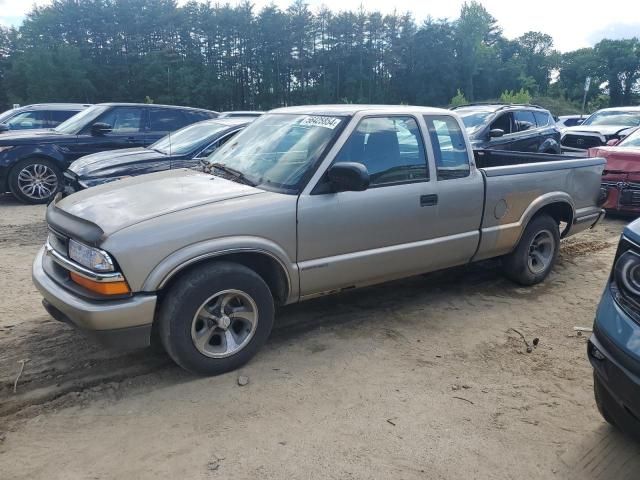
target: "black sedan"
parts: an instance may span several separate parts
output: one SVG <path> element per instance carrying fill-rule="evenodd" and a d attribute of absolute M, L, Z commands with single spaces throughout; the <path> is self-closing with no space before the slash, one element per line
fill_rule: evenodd
<path fill-rule="evenodd" d="M 76 161 L 64 172 L 65 180 L 65 194 L 124 178 L 160 171 L 179 168 L 199 168 L 201 160 L 208 156 L 251 122 L 254 118 L 221 118 L 195 123 L 164 137 L 148 147 L 103 152 L 82 157 Z"/>

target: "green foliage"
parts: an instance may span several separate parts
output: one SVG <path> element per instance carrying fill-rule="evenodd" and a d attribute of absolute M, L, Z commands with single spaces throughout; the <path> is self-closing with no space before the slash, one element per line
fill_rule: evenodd
<path fill-rule="evenodd" d="M 519 91 L 511 91 L 507 90 L 503 92 L 500 96 L 500 100 L 502 103 L 527 104 L 531 103 L 532 97 L 529 92 L 522 87 Z"/>
<path fill-rule="evenodd" d="M 18 31 L 0 28 L 0 106 L 49 101 L 74 101 L 89 102 L 149 100 L 217 109 L 265 109 L 285 105 L 338 102 L 443 105 L 458 98 L 458 90 L 469 100 L 498 97 L 507 90 L 519 102 L 521 90 L 537 97 L 562 97 L 571 104 L 581 102 L 585 76 L 594 78 L 586 99 L 590 105 L 633 103 L 640 92 L 639 40 L 604 40 L 594 47 L 560 55 L 553 47 L 552 37 L 539 32 L 528 32 L 513 41 L 505 38 L 496 20 L 478 0 L 463 4 L 458 20 L 428 20 L 418 25 L 410 14 L 386 14 L 363 10 L 333 12 L 324 7 L 313 11 L 304 0 L 294 0 L 285 10 L 272 3 L 259 10 L 247 1 L 239 3 L 163 0 L 57 0 L 33 8 Z"/>
<path fill-rule="evenodd" d="M 453 97 L 449 103 L 450 107 L 454 107 L 462 105 L 468 104 L 469 102 L 464 95 L 464 93 L 459 89 L 458 89 L 455 96 Z"/>

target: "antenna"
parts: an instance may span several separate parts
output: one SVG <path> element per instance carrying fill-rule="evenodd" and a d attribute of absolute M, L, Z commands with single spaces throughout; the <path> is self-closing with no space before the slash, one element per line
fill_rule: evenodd
<path fill-rule="evenodd" d="M 169 148 L 170 166 L 170 170 L 174 169 L 173 168 L 172 150 L 171 133 L 173 132 L 169 131 L 168 138 L 169 136 Z"/>

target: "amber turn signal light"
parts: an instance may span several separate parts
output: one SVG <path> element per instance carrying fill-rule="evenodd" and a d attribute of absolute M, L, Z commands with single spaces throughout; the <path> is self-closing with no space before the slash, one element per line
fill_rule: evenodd
<path fill-rule="evenodd" d="M 89 290 L 102 295 L 118 295 L 127 294 L 131 292 L 127 282 L 123 280 L 111 282 L 98 282 L 88 279 L 73 272 L 70 272 L 70 276 L 71 280 Z"/>

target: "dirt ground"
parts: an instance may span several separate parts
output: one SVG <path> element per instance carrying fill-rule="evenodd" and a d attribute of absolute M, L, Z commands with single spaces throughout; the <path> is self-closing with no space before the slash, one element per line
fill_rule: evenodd
<path fill-rule="evenodd" d="M 30 278 L 31 261 L 45 238 L 44 207 L 22 206 L 6 196 L 0 198 L 0 479 L 145 479 L 149 478 L 320 479 L 636 479 L 640 461 L 640 446 L 608 427 L 598 415 L 593 401 L 591 370 L 585 355 L 586 336 L 576 336 L 573 326 L 590 326 L 625 220 L 607 219 L 595 230 L 563 242 L 559 263 L 545 284 L 523 289 L 503 280 L 494 262 L 409 279 L 281 309 L 270 341 L 257 357 L 240 371 L 213 378 L 199 378 L 183 372 L 162 355 L 144 351 L 126 353 L 106 350 L 46 315 Z M 529 340 L 541 339 L 531 354 L 514 328 Z M 249 385 L 238 386 L 238 375 L 249 376 Z M 13 391 L 23 360 L 24 368 Z"/>

